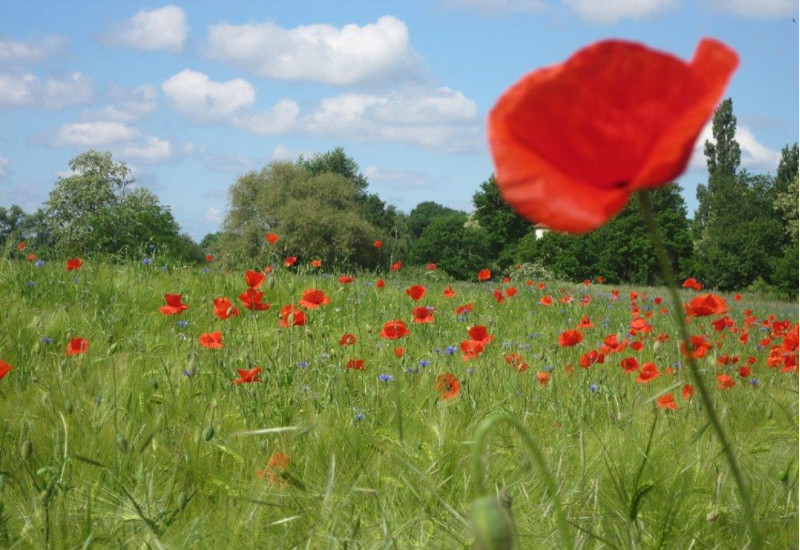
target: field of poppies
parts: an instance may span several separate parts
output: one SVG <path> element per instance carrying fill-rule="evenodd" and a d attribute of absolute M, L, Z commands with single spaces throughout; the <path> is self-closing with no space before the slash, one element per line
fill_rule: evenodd
<path fill-rule="evenodd" d="M 156 256 L 126 267 L 89 259 L 69 263 L 6 261 L 0 267 L 4 311 L 0 328 L 0 546 L 15 548 L 158 548 L 219 547 L 254 548 L 472 548 L 476 474 L 512 513 L 519 548 L 548 548 L 561 546 L 546 478 L 521 437 L 508 423 L 496 424 L 478 461 L 474 461 L 476 427 L 494 414 L 515 419 L 538 448 L 554 480 L 570 537 L 582 548 L 745 548 L 750 537 L 731 473 L 684 367 L 684 352 L 695 355 L 750 491 L 759 532 L 767 548 L 791 548 L 798 540 L 798 347 L 797 304 L 762 301 L 752 296 L 706 294 L 699 283 L 688 281 L 682 293 L 693 345 L 682 352 L 664 289 L 622 288 L 595 281 L 573 284 L 527 279 L 524 267 L 507 274 L 480 272 L 473 283 L 452 283 L 436 269 L 396 269 L 383 275 L 327 273 L 319 262 L 279 262 L 264 269 L 230 270 L 211 258 L 205 268 L 162 265 Z"/>

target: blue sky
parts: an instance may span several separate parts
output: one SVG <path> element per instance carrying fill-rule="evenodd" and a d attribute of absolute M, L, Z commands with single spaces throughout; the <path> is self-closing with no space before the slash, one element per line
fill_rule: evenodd
<path fill-rule="evenodd" d="M 269 2 L 249 1 L 152 3 L 139 2 L 4 0 L 0 29 L 0 207 L 18 204 L 31 213 L 44 202 L 58 177 L 68 174 L 68 160 L 89 148 L 109 151 L 132 168 L 138 184 L 154 191 L 172 210 L 183 229 L 197 239 L 218 229 L 227 209 L 227 190 L 237 177 L 277 159 L 292 159 L 341 146 L 357 161 L 370 183 L 370 191 L 407 212 L 421 201 L 430 200 L 469 211 L 472 195 L 493 170 L 485 139 L 485 117 L 501 93 L 528 71 L 563 61 L 579 48 L 605 38 L 631 39 L 689 60 L 701 37 L 715 37 L 736 49 L 742 61 L 725 95 L 732 97 L 745 169 L 775 173 L 782 146 L 798 141 L 798 8 L 795 0 L 457 0 L 386 2 L 325 1 Z M 695 184 L 705 181 L 705 161 L 699 148 L 681 182 L 690 212 L 696 207 Z M 699 141 L 711 135 L 707 127 Z"/>

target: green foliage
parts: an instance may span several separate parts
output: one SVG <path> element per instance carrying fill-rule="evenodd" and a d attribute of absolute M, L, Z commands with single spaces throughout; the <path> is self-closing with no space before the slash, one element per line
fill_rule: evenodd
<path fill-rule="evenodd" d="M 458 279 L 473 279 L 480 269 L 487 267 L 488 243 L 485 234 L 482 230 L 467 226 L 467 215 L 463 213 L 454 213 L 435 217 L 430 222 L 425 228 L 419 238 L 413 241 L 410 258 L 410 262 L 419 264 L 431 262 L 435 263 L 439 269 Z"/>
<path fill-rule="evenodd" d="M 460 213 L 460 211 L 444 206 L 432 201 L 425 201 L 416 205 L 409 214 L 407 220 L 407 225 L 409 233 L 412 239 L 418 239 L 422 234 L 426 228 L 435 218 Z"/>
<path fill-rule="evenodd" d="M 337 174 L 351 181 L 359 194 L 365 194 L 368 184 L 367 180 L 360 172 L 359 165 L 350 157 L 346 155 L 342 147 L 336 147 L 335 149 L 323 154 L 317 154 L 308 159 L 301 156 L 297 161 L 297 165 L 306 169 L 314 176 L 320 175 L 326 173 Z"/>
<path fill-rule="evenodd" d="M 496 260 L 500 266 L 505 267 L 512 262 L 515 245 L 531 230 L 531 222 L 517 214 L 503 199 L 498 188 L 495 176 L 491 175 L 488 179 L 481 184 L 478 191 L 473 195 L 474 215 L 479 226 L 486 232 L 491 254 L 489 259 Z"/>
<path fill-rule="evenodd" d="M 741 160 L 740 144 L 735 139 L 737 119 L 733 114 L 733 103 L 731 98 L 727 98 L 719 104 L 714 115 L 712 125 L 712 132 L 715 142 L 706 141 L 704 151 L 707 161 L 708 175 L 719 175 L 732 176 L 737 173 Z"/>
<path fill-rule="evenodd" d="M 274 162 L 258 172 L 252 172 L 239 178 L 229 191 L 231 207 L 224 223 L 224 231 L 219 240 L 220 247 L 224 252 L 240 259 L 263 263 L 274 259 L 274 249 L 263 239 L 267 231 L 280 233 L 279 249 L 294 255 L 302 253 L 304 260 L 321 259 L 326 266 L 332 267 L 338 263 L 341 268 L 356 266 L 372 268 L 376 265 L 378 254 L 372 243 L 381 237 L 379 230 L 363 218 L 359 192 L 352 180 L 334 172 L 323 172 L 315 175 L 299 163 Z"/>

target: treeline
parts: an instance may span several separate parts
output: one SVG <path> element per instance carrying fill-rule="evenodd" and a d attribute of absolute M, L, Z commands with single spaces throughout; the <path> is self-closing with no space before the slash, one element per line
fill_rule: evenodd
<path fill-rule="evenodd" d="M 429 201 L 420 203 L 407 215 L 368 191 L 368 183 L 354 160 L 338 149 L 292 162 L 278 161 L 239 177 L 228 190 L 230 207 L 220 232 L 207 235 L 198 245 L 181 233 L 170 212 L 147 189 L 131 188 L 130 172 L 123 163 L 114 163 L 109 153 L 90 151 L 70 161 L 71 176 L 59 179 L 43 208 L 29 216 L 16 206 L 0 210 L 0 237 L 5 238 L 7 251 L 16 241 L 28 240 L 62 255 L 99 252 L 119 257 L 141 257 L 153 249 L 182 262 L 202 261 L 207 253 L 231 265 L 265 265 L 295 255 L 299 266 L 318 259 L 329 272 L 360 269 L 386 271 L 399 262 L 409 266 L 433 264 L 456 279 L 474 279 L 476 271 L 489 266 L 494 272 L 579 281 L 600 276 L 610 283 L 663 284 L 654 251 L 635 198 L 614 219 L 596 231 L 581 236 L 551 232 L 518 216 L 502 199 L 493 176 L 482 183 L 472 199 L 474 209 L 470 214 Z M 709 180 L 697 188 L 698 210 L 691 220 L 677 183 L 650 191 L 659 227 L 674 270 L 679 278 L 697 277 L 707 287 L 722 290 L 754 289 L 790 298 L 798 295 L 798 145 L 785 147 L 775 175 L 751 173 L 740 168 L 741 152 L 735 138 L 736 120 L 730 98 L 719 105 L 712 124 L 715 143 L 705 143 Z M 278 234 L 278 242 L 267 241 L 266 233 Z"/>

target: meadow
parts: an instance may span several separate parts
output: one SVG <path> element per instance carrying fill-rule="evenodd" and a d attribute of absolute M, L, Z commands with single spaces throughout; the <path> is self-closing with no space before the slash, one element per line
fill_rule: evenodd
<path fill-rule="evenodd" d="M 666 289 L 534 280 L 521 270 L 470 283 L 452 283 L 438 269 L 402 268 L 384 275 L 325 273 L 326 266 L 277 264 L 249 274 L 212 260 L 205 266 L 164 265 L 157 256 L 120 266 L 92 258 L 68 272 L 64 262 L 3 261 L 0 267 L 2 308 L 0 338 L 0 546 L 10 548 L 473 548 L 471 511 L 477 472 L 485 470 L 484 484 L 512 510 L 518 548 L 559 548 L 561 543 L 545 479 L 515 430 L 497 423 L 475 469 L 475 432 L 480 423 L 498 413 L 517 419 L 538 446 L 555 481 L 571 534 L 579 548 L 744 548 L 750 539 L 731 472 L 687 374 Z M 798 547 L 798 446 L 797 305 L 726 293 L 727 314 L 689 317 L 691 334 L 705 337 L 693 349 L 747 483 L 765 548 Z M 684 303 L 706 292 L 683 288 Z"/>

